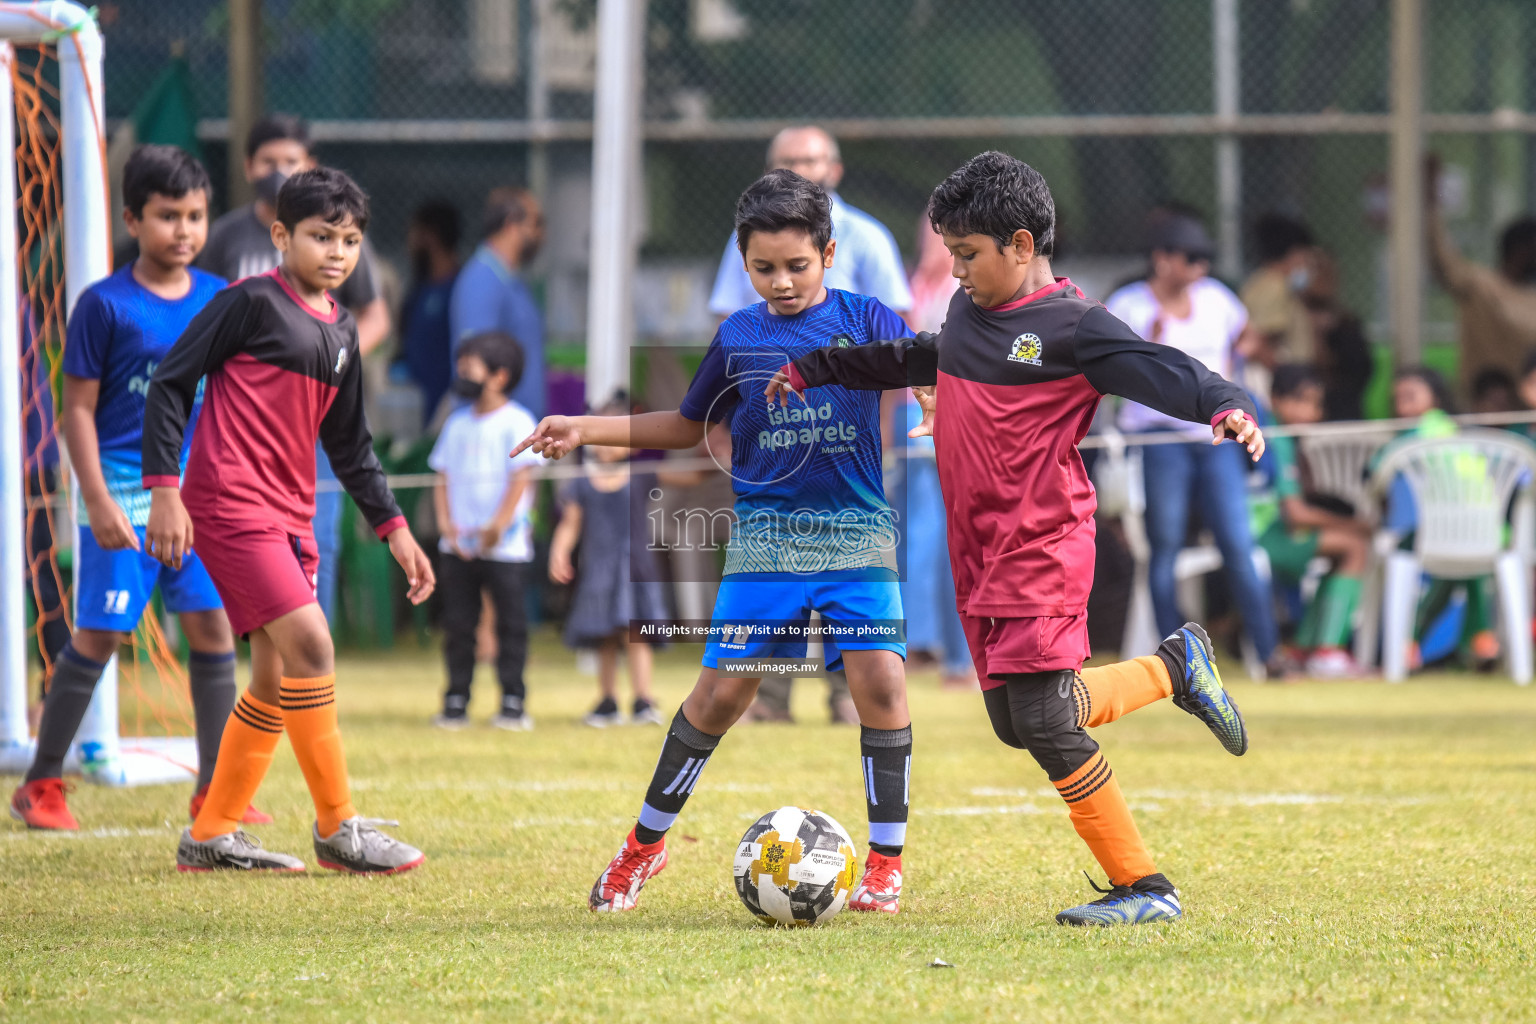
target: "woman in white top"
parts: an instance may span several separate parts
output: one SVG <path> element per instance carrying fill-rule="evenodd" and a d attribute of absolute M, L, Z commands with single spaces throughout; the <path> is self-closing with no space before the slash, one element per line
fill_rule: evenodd
<path fill-rule="evenodd" d="M 1270 662 L 1278 641 L 1270 591 L 1254 569 L 1247 500 L 1246 466 L 1237 445 L 1211 446 L 1208 427 L 1176 421 L 1139 404 L 1126 402 L 1119 416 L 1119 428 L 1127 434 L 1172 431 L 1190 434 L 1190 443 L 1145 445 L 1142 449 L 1146 498 L 1145 520 L 1150 547 L 1149 586 L 1159 632 L 1169 636 L 1185 621 L 1177 606 L 1174 563 L 1187 535 L 1191 505 L 1196 506 L 1220 549 L 1235 606 L 1244 609 L 1245 627 L 1260 659 Z M 1224 285 L 1208 276 L 1213 246 L 1201 223 L 1192 218 L 1174 213 L 1157 222 L 1152 230 L 1149 278 L 1118 289 L 1106 303 L 1107 309 L 1149 342 L 1172 345 L 1230 379 L 1234 376 L 1234 356 L 1256 341 L 1241 301 Z"/>

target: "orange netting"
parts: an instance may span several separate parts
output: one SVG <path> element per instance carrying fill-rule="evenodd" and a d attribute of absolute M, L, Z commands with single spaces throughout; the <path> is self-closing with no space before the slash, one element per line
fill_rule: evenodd
<path fill-rule="evenodd" d="M 60 391 L 66 317 L 62 214 L 62 159 L 57 57 L 53 45 L 15 45 L 10 69 L 15 105 L 18 236 L 17 265 L 20 279 L 22 400 L 24 420 L 34 428 L 28 432 L 26 462 L 28 479 L 27 538 L 51 538 L 52 543 L 29 551 L 29 577 L 36 614 L 33 638 L 47 676 L 72 617 L 67 575 L 61 570 L 61 548 L 73 548 L 73 516 L 69 515 L 67 485 L 57 470 L 55 408 Z M 123 726 L 127 735 L 180 735 L 194 732 L 187 675 L 164 634 L 152 608 L 141 621 L 130 646 L 119 658 Z"/>

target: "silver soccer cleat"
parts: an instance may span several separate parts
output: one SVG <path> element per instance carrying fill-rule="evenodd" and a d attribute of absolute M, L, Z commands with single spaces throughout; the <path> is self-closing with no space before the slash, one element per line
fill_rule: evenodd
<path fill-rule="evenodd" d="M 288 855 L 263 849 L 259 840 L 239 829 L 201 841 L 194 838 L 190 827 L 183 830 L 177 852 L 177 869 L 183 872 L 208 872 L 220 870 L 256 870 L 286 872 L 303 872 L 305 868 L 303 861 Z"/>
<path fill-rule="evenodd" d="M 345 872 L 367 874 L 392 874 L 411 870 L 426 861 L 421 851 L 380 831 L 379 826 L 398 827 L 398 821 L 364 818 L 355 816 L 342 822 L 337 831 L 329 837 L 320 837 L 317 824 L 312 827 L 314 847 L 318 864 L 324 867 Z"/>

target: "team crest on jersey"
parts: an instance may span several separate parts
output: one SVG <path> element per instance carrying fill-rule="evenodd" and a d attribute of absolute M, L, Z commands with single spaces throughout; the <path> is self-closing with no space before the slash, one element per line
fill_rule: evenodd
<path fill-rule="evenodd" d="M 348 354 L 346 349 L 343 347 L 339 349 L 337 358 L 334 369 L 335 373 L 340 374 L 346 364 Z"/>
<path fill-rule="evenodd" d="M 832 340 L 832 344 L 840 348 L 852 347 L 854 343 L 851 337 L 846 334 L 842 334 L 835 336 Z"/>
<path fill-rule="evenodd" d="M 1042 365 L 1042 340 L 1034 333 L 1024 333 L 1014 339 L 1010 352 L 1007 358 L 1011 361 L 1037 366 Z"/>

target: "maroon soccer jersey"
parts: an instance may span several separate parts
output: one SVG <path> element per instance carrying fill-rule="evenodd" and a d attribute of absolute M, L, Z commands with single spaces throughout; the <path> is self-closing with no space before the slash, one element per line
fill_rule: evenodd
<path fill-rule="evenodd" d="M 361 362 L 354 320 L 338 303 L 324 316 L 306 305 L 276 270 L 243 280 L 220 292 L 195 318 L 155 370 L 147 394 L 143 439 L 143 486 L 178 486 L 179 457 L 189 413 L 201 378 L 208 383 L 186 470 L 184 501 L 193 518 L 268 524 L 300 538 L 309 535 L 315 507 L 316 439 L 324 445 L 336 475 L 380 538 L 406 524 L 375 455 L 363 412 Z"/>
<path fill-rule="evenodd" d="M 827 347 L 792 362 L 790 376 L 795 387 L 837 384 L 861 390 L 938 384 L 939 407 L 934 435 L 959 610 L 972 617 L 1021 618 L 1077 616 L 1085 612 L 1093 575 L 1096 495 L 1077 449 L 1103 395 L 1117 394 L 1185 420 L 1214 423 L 1232 409 L 1254 416 L 1253 406 L 1243 390 L 1176 349 L 1146 342 L 1063 277 L 1047 287 L 999 308 L 983 309 L 957 290 L 940 333 L 847 348 Z"/>

